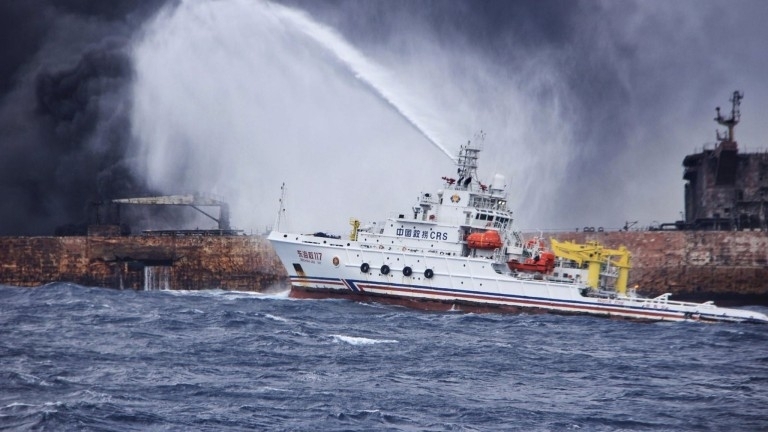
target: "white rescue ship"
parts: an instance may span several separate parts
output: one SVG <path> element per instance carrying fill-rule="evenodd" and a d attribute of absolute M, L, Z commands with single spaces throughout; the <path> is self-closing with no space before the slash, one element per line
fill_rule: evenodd
<path fill-rule="evenodd" d="M 457 160 L 457 178 L 443 177 L 443 189 L 433 193 L 423 193 L 410 213 L 365 225 L 353 219 L 351 235 L 346 239 L 321 233 L 303 234 L 282 232 L 278 229 L 270 233 L 269 239 L 290 276 L 292 298 L 319 298 L 338 297 L 361 301 L 374 301 L 437 310 L 544 312 L 591 315 L 653 321 L 679 321 L 690 320 L 768 323 L 768 316 L 752 310 L 716 307 L 712 302 L 698 303 L 671 301 L 668 293 L 655 298 L 645 298 L 625 289 L 627 277 L 629 254 L 616 256 L 609 250 L 601 250 L 600 260 L 582 259 L 600 245 L 581 246 L 553 241 L 551 253 L 538 239 L 526 241 L 512 227 L 512 213 L 507 206 L 506 180 L 497 173 L 489 186 L 478 181 L 477 164 L 480 148 L 472 143 L 461 147 Z M 599 276 L 612 268 L 616 269 L 617 289 L 607 291 Z"/>

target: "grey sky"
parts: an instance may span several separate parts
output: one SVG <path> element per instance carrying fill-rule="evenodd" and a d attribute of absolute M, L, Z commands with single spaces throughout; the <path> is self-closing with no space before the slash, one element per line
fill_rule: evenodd
<path fill-rule="evenodd" d="M 84 221 L 88 200 L 153 192 L 170 193 L 206 188 L 233 202 L 233 222 L 241 228 L 258 230 L 272 223 L 280 183 L 287 182 L 297 229 L 343 230 L 349 217 L 380 218 L 390 211 L 407 211 L 419 190 L 437 188 L 440 175 L 451 174 L 450 162 L 402 116 L 402 110 L 452 152 L 481 128 L 487 135 L 481 169 L 489 179 L 497 171 L 507 176 L 519 226 L 525 229 L 575 228 L 586 225 L 619 227 L 627 220 L 670 222 L 683 209 L 682 157 L 714 139 L 714 106 L 726 106 L 733 89 L 745 92 L 737 138 L 742 149 L 755 150 L 765 147 L 765 116 L 768 111 L 768 58 L 762 43 L 768 39 L 768 3 L 761 1 L 523 1 L 288 1 L 281 4 L 334 33 L 372 63 L 379 92 L 326 49 L 303 34 L 296 21 L 275 20 L 280 6 L 248 1 L 188 2 L 119 2 L 33 0 L 0 4 L 3 53 L 0 63 L 0 125 L 4 158 L 0 162 L 0 233 L 51 233 L 56 226 Z M 382 99 L 381 91 L 394 97 L 396 107 Z M 165 5 L 163 17 L 152 18 Z"/>

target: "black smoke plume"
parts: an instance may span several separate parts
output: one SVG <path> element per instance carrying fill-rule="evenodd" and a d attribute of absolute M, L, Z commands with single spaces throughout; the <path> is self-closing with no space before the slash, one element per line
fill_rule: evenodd
<path fill-rule="evenodd" d="M 18 234 L 39 235 L 86 224 L 90 203 L 103 199 L 145 192 L 142 181 L 134 177 L 126 164 L 126 152 L 130 145 L 128 122 L 129 99 L 125 93 L 132 71 L 126 48 L 135 29 L 164 2 L 160 0 L 137 2 L 127 0 L 111 1 L 89 0 L 26 0 L 0 3 L 0 96 L 0 144 L 2 151 L 0 162 L 0 235 Z"/>

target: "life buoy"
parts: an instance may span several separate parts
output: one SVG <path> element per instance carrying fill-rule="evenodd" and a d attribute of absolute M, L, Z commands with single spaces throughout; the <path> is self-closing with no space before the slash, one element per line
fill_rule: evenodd
<path fill-rule="evenodd" d="M 368 273 L 370 269 L 370 267 L 368 263 L 363 263 L 360 267 L 361 272 L 364 273 Z"/>
<path fill-rule="evenodd" d="M 412 268 L 407 266 L 403 268 L 403 275 L 407 277 L 412 275 Z"/>
<path fill-rule="evenodd" d="M 381 274 L 386 275 L 390 272 L 390 270 L 389 266 L 385 264 L 384 266 L 383 264 L 380 270 Z"/>
<path fill-rule="evenodd" d="M 426 269 L 424 272 L 424 274 L 425 278 L 430 279 L 434 276 L 434 273 L 432 269 Z"/>

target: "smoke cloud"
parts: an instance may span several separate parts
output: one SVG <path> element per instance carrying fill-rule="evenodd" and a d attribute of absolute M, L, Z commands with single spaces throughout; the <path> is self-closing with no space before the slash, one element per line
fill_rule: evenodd
<path fill-rule="evenodd" d="M 125 92 L 132 70 L 131 61 L 124 50 L 133 32 L 153 9 L 152 1 L 139 8 L 130 1 L 55 1 L 31 0 L 20 2 L 3 2 L 0 6 L 0 42 L 3 55 L 0 64 L 0 123 L 2 154 L 0 161 L 0 234 L 52 234 L 56 228 L 85 224 L 89 202 L 123 193 L 142 192 L 142 181 L 133 176 L 126 162 L 126 151 L 130 143 L 128 129 L 129 96 Z"/>
<path fill-rule="evenodd" d="M 614 228 L 638 219 L 641 225 L 678 219 L 683 206 L 682 158 L 714 140 L 714 106 L 726 106 L 733 89 L 746 92 L 736 137 L 743 152 L 765 147 L 766 125 L 759 118 L 768 111 L 768 60 L 758 42 L 768 39 L 768 5 L 758 0 L 731 3 L 694 0 L 614 2 L 548 0 L 539 2 L 409 1 L 287 1 L 280 3 L 245 1 L 131 1 L 31 0 L 0 5 L 0 123 L 2 154 L 0 161 L 0 234 L 49 234 L 58 226 L 85 221 L 89 201 L 150 193 L 213 192 L 230 202 L 235 227 L 260 231 L 273 222 L 282 182 L 288 184 L 287 209 L 294 229 L 344 231 L 349 216 L 375 220 L 393 211 L 404 213 L 412 206 L 418 192 L 438 186 L 440 176 L 453 174 L 452 164 L 431 141 L 453 152 L 481 129 L 487 134 L 479 169 L 487 182 L 495 172 L 506 174 L 519 228 L 528 229 L 574 228 L 587 225 Z"/>

